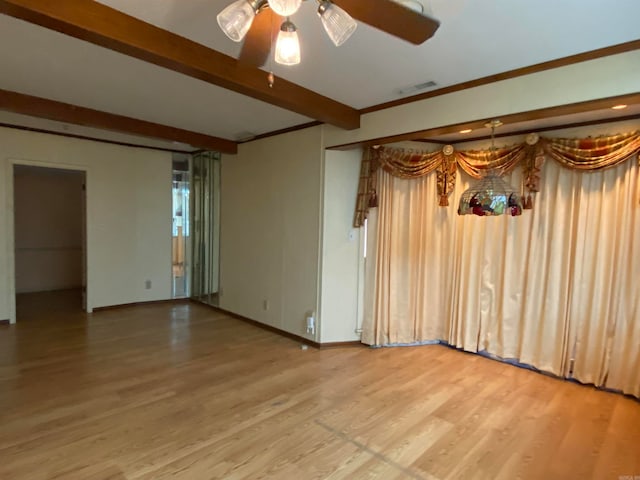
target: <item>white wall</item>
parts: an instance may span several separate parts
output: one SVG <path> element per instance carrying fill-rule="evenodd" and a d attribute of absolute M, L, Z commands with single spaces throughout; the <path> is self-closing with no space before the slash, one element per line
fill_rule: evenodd
<path fill-rule="evenodd" d="M 322 128 L 318 126 L 256 141 L 241 144 L 235 156 L 223 155 L 221 181 L 221 256 L 220 307 L 224 309 L 294 334 L 317 340 L 320 335 L 305 335 L 305 318 L 308 312 L 317 312 L 319 305 L 319 261 L 321 226 L 322 178 L 323 171 Z"/>
<path fill-rule="evenodd" d="M 50 169 L 16 166 L 14 180 L 15 215 L 14 220 L 16 293 L 24 293 L 82 287 L 82 238 L 83 194 L 84 172 L 70 170 Z"/>
<path fill-rule="evenodd" d="M 359 312 L 358 291 L 359 273 L 361 265 L 360 258 L 360 229 L 352 228 L 360 171 L 361 149 L 346 151 L 326 151 L 325 159 L 323 228 L 321 312 L 321 343 L 327 343 L 359 340 L 359 336 L 356 332 Z"/>
<path fill-rule="evenodd" d="M 11 317 L 13 270 L 13 226 L 10 221 L 13 204 L 12 171 L 14 162 L 60 168 L 84 169 L 87 173 L 87 217 L 88 307 L 95 307 L 171 298 L 171 153 L 120 146 L 37 133 L 0 128 L 0 224 L 0 320 Z M 152 281 L 152 288 L 146 291 L 144 283 L 148 279 Z"/>

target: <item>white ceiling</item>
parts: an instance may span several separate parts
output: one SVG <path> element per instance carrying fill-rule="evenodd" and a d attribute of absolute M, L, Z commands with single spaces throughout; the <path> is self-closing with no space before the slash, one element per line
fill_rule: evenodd
<path fill-rule="evenodd" d="M 343 46 L 336 48 L 325 35 L 315 11 L 315 2 L 307 0 L 292 18 L 298 27 L 301 40 L 302 64 L 292 67 L 266 64 L 276 75 L 358 109 L 401 98 L 398 90 L 431 80 L 440 88 L 505 71 L 637 39 L 640 1 L 636 0 L 539 0 L 430 0 L 431 11 L 443 23 L 434 37 L 422 45 L 415 46 L 362 24 Z M 19 92 L 234 140 L 306 123 L 312 119 L 212 85 L 22 21 L 0 15 L 0 88 Z M 101 0 L 107 5 L 232 56 L 237 56 L 240 46 L 226 38 L 217 25 L 215 16 L 232 0 Z M 77 127 L 63 126 L 74 134 Z M 1 114 L 0 122 L 7 122 L 7 115 Z M 376 0 L 368 0 L 374 9 Z M 11 118 L 19 124 L 18 115 Z"/>

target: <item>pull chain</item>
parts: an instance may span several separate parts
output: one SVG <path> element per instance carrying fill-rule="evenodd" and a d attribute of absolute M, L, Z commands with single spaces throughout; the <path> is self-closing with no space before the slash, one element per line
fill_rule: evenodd
<path fill-rule="evenodd" d="M 268 84 L 269 88 L 273 88 L 274 83 L 275 81 L 275 77 L 272 70 L 273 64 L 273 47 L 274 49 L 273 40 L 274 18 L 277 16 L 272 11 L 271 16 L 270 42 L 269 66 L 269 73 L 267 77 Z"/>

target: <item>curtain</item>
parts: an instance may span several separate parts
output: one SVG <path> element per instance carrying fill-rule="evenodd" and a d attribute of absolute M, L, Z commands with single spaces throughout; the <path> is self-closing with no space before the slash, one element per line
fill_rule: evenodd
<path fill-rule="evenodd" d="M 372 345 L 409 344 L 442 341 L 471 352 L 483 351 L 505 359 L 514 359 L 553 374 L 640 396 L 640 260 L 640 191 L 637 168 L 632 161 L 592 173 L 566 169 L 554 162 L 545 163 L 536 208 L 518 217 L 495 217 L 457 216 L 455 206 L 441 208 L 434 200 L 437 193 L 436 174 L 410 180 L 394 177 L 383 171 L 378 173 L 377 245 L 374 252 L 370 250 L 367 262 L 374 262 L 370 312 L 364 319 L 362 341 Z M 462 173 L 452 195 L 457 199 L 473 179 Z M 509 180 L 517 186 L 522 180 L 517 169 Z"/>
<path fill-rule="evenodd" d="M 358 191 L 356 202 L 353 225 L 356 228 L 363 226 L 368 215 L 369 209 L 377 205 L 376 188 L 378 164 L 377 159 L 373 154 L 373 150 L 368 148 L 363 151 L 363 155 L 361 163 Z"/>

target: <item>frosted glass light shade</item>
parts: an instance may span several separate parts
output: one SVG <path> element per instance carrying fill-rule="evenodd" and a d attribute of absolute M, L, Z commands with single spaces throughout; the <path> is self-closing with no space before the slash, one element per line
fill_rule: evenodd
<path fill-rule="evenodd" d="M 298 10 L 301 5 L 302 0 L 268 0 L 269 7 L 277 14 L 281 16 L 287 17 L 293 15 Z"/>
<path fill-rule="evenodd" d="M 236 0 L 220 12 L 217 16 L 217 22 L 224 33 L 232 40 L 236 42 L 241 42 L 246 35 L 255 17 L 256 13 L 250 2 L 246 0 Z"/>
<path fill-rule="evenodd" d="M 336 46 L 342 45 L 353 33 L 356 30 L 357 24 L 353 19 L 346 11 L 334 4 L 326 0 L 320 2 L 318 9 L 318 14 L 320 17 L 325 30 L 332 41 Z"/>
<path fill-rule="evenodd" d="M 299 64 L 301 58 L 299 40 L 295 25 L 288 20 L 283 23 L 277 38 L 275 56 L 275 61 L 280 64 L 285 65 L 294 65 Z"/>

